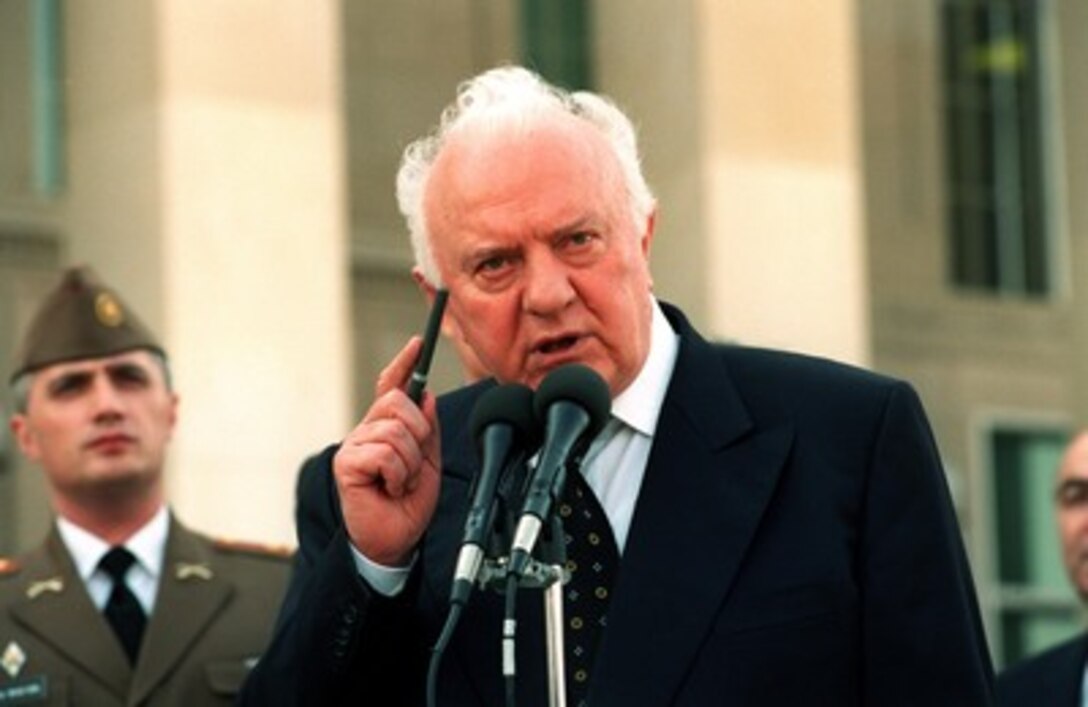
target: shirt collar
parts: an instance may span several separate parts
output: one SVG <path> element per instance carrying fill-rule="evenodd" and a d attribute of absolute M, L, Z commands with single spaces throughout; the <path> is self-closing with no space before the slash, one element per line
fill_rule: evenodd
<path fill-rule="evenodd" d="M 635 380 L 612 401 L 611 415 L 646 436 L 652 437 L 657 424 L 667 389 L 676 361 L 679 345 L 679 337 L 672 329 L 658 303 L 654 299 L 652 311 L 651 342 L 646 361 Z"/>
<path fill-rule="evenodd" d="M 126 541 L 125 546 L 135 556 L 138 563 L 154 577 L 158 577 L 161 573 L 165 548 L 169 527 L 169 513 L 164 505 L 156 513 L 151 520 Z M 56 522 L 58 531 L 72 558 L 81 579 L 86 582 L 97 569 L 102 558 L 111 546 L 100 538 L 63 517 L 58 516 Z"/>

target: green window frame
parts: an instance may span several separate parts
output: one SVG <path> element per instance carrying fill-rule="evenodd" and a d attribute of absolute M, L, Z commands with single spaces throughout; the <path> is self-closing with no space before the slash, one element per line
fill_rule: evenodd
<path fill-rule="evenodd" d="M 947 217 L 950 280 L 956 288 L 1005 295 L 1042 298 L 1054 292 L 1055 260 L 1045 133 L 1048 70 L 1042 32 L 1049 14 L 1049 0 L 941 0 L 942 64 L 945 124 Z"/>
<path fill-rule="evenodd" d="M 15 200 L 54 198 L 63 191 L 65 180 L 65 161 L 63 93 L 62 0 L 8 0 L 0 6 L 0 75 L 0 198 Z"/>
<path fill-rule="evenodd" d="M 590 3 L 585 0 L 522 0 L 519 13 L 522 56 L 524 64 L 531 67 L 551 82 L 571 90 L 592 89 L 594 81 L 592 55 L 592 16 Z"/>
<path fill-rule="evenodd" d="M 992 496 L 995 584 L 991 631 L 998 665 L 1008 665 L 1060 642 L 1081 630 L 1079 601 L 1066 575 L 1055 518 L 1054 479 L 1068 436 L 1067 430 L 1049 427 L 1032 428 L 999 425 L 988 434 Z"/>

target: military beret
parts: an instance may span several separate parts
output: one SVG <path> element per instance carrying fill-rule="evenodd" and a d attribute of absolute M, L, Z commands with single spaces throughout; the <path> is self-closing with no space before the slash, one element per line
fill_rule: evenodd
<path fill-rule="evenodd" d="M 67 269 L 56 287 L 48 294 L 31 320 L 25 336 L 16 352 L 12 381 L 22 375 L 56 363 L 84 359 L 99 358 L 138 349 L 145 349 L 166 355 L 156 338 L 112 289 L 100 282 L 91 268 L 80 266 Z"/>

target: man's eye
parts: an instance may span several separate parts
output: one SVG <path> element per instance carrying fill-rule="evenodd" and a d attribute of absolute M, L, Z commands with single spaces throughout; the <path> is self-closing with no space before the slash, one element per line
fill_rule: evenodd
<path fill-rule="evenodd" d="M 1075 483 L 1065 483 L 1060 486 L 1056 494 L 1059 505 L 1063 507 L 1071 507 L 1083 505 L 1088 503 L 1088 482 L 1079 482 Z"/>
<path fill-rule="evenodd" d="M 557 250 L 569 257 L 590 257 L 600 252 L 603 241 L 598 233 L 588 230 L 573 232 L 563 237 L 557 244 Z"/>
<path fill-rule="evenodd" d="M 592 243 L 594 239 L 594 235 L 587 231 L 578 232 L 572 233 L 562 238 L 559 244 L 561 248 L 569 250 L 581 250 Z"/>
<path fill-rule="evenodd" d="M 145 371 L 136 367 L 126 367 L 114 371 L 111 377 L 118 386 L 133 387 L 139 387 L 148 384 L 149 377 Z"/>
<path fill-rule="evenodd" d="M 506 257 L 502 256 L 493 256 L 482 261 L 478 264 L 477 269 L 478 271 L 483 272 L 495 271 L 500 269 L 507 264 L 508 261 Z"/>
<path fill-rule="evenodd" d="M 87 379 L 83 377 L 71 376 L 69 377 L 64 377 L 54 382 L 50 387 L 50 391 L 54 397 L 63 397 L 75 394 L 86 386 Z"/>

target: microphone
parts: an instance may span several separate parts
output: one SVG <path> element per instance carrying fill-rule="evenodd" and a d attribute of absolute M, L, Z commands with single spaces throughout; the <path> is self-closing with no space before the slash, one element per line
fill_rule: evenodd
<path fill-rule="evenodd" d="M 457 560 L 450 597 L 450 604 L 464 604 L 468 598 L 485 556 L 484 546 L 493 521 L 496 490 L 505 470 L 525 463 L 529 451 L 535 450 L 540 438 L 540 426 L 533 409 L 533 391 L 523 384 L 508 383 L 491 388 L 480 397 L 473 409 L 470 420 L 470 428 L 478 446 L 482 460 L 481 468 L 474 478 L 470 491 L 471 503 L 464 525 L 462 544 Z"/>
<path fill-rule="evenodd" d="M 524 575 L 544 522 L 549 516 L 553 502 L 561 495 L 565 484 L 566 468 L 570 460 L 579 459 L 592 439 L 604 425 L 610 413 L 611 397 L 606 383 L 594 370 L 581 364 L 569 364 L 553 371 L 543 380 L 534 397 L 534 407 L 538 418 L 545 421 L 545 437 L 539 461 L 529 481 L 511 548 L 509 572 L 519 577 Z"/>

